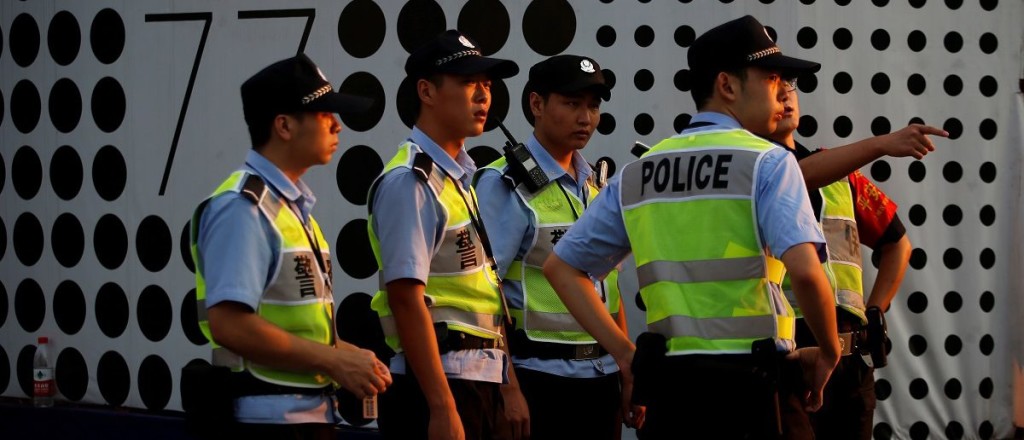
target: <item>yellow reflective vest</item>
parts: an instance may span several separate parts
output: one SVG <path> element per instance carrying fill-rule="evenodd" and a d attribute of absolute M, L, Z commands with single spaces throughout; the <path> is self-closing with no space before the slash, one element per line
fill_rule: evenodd
<path fill-rule="evenodd" d="M 476 216 L 473 190 L 465 191 L 442 169 L 431 162 L 429 167 L 421 167 L 416 160 L 417 155 L 427 156 L 415 144 L 408 142 L 399 147 L 399 151 L 389 162 L 382 173 L 372 185 L 368 196 L 370 213 L 368 228 L 371 243 L 378 265 L 381 266 L 380 242 L 374 228 L 372 200 L 377 185 L 387 173 L 399 168 L 408 168 L 418 175 L 432 200 L 440 206 L 444 213 L 444 232 L 432 256 L 424 297 L 434 323 L 445 322 L 448 328 L 485 338 L 499 339 L 503 315 L 496 275 L 490 265 L 478 232 L 471 218 L 470 211 Z M 387 289 L 383 282 L 383 274 L 386 268 L 381 268 L 379 290 L 371 301 L 371 307 L 378 313 L 387 343 L 397 352 L 402 351 L 393 314 L 388 304 Z"/>
<path fill-rule="evenodd" d="M 273 276 L 263 292 L 255 313 L 262 318 L 296 336 L 325 345 L 334 345 L 333 294 L 330 287 L 330 249 L 316 221 L 310 216 L 309 232 L 315 238 L 328 272 L 322 272 L 302 221 L 289 205 L 268 188 L 260 177 L 247 171 L 235 171 L 194 211 L 191 224 L 191 251 L 195 266 L 197 306 L 200 328 L 212 346 L 212 364 L 229 367 L 235 372 L 248 371 L 255 377 L 266 382 L 295 387 L 317 388 L 329 385 L 332 381 L 329 376 L 319 373 L 287 371 L 261 365 L 243 358 L 217 343 L 211 335 L 206 306 L 206 291 L 202 260 L 197 247 L 198 229 L 203 211 L 210 200 L 227 193 L 240 193 L 257 205 L 261 215 L 269 221 L 276 233 L 274 239 L 278 241 L 277 267 L 273 271 Z"/>
<path fill-rule="evenodd" d="M 862 273 L 861 246 L 855 218 L 855 210 L 853 196 L 848 177 L 844 178 L 819 189 L 822 199 L 822 205 L 819 213 L 820 227 L 825 237 L 828 257 L 823 267 L 829 281 L 837 307 L 858 317 L 866 325 L 864 294 Z M 791 301 L 795 301 L 788 276 L 782 284 L 787 296 Z M 796 309 L 797 316 L 801 316 L 798 308 Z"/>
<path fill-rule="evenodd" d="M 558 182 L 552 181 L 533 194 L 521 184 L 513 190 L 531 212 L 535 228 L 531 244 L 523 259 L 515 259 L 508 268 L 506 279 L 521 282 L 524 308 L 509 310 L 515 320 L 517 329 L 523 329 L 529 339 L 536 341 L 577 344 L 592 344 L 596 342 L 582 327 L 568 311 L 543 274 L 542 267 L 558 240 L 577 220 L 576 215 L 583 212 L 585 204 L 575 196 L 560 188 Z M 614 270 L 596 286 L 613 317 L 619 313 L 620 296 L 617 283 L 618 271 Z M 504 174 L 508 168 L 504 156 L 486 167 Z M 588 179 L 588 203 L 597 196 L 599 189 Z"/>
<path fill-rule="evenodd" d="M 646 305 L 648 330 L 667 337 L 668 355 L 707 353 L 750 353 L 753 341 L 769 338 L 792 348 L 795 318 L 779 287 L 785 271 L 783 266 L 764 245 L 759 235 L 755 194 L 760 161 L 775 145 L 742 129 L 713 129 L 695 133 L 678 135 L 660 142 L 639 160 L 624 167 L 620 187 L 620 198 L 626 231 L 636 260 L 640 293 Z"/>

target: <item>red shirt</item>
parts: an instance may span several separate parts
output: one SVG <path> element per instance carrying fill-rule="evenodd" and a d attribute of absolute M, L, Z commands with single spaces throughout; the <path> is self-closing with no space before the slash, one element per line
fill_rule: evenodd
<path fill-rule="evenodd" d="M 880 189 L 857 170 L 848 176 L 853 195 L 856 221 L 861 243 L 874 249 L 881 238 L 890 227 L 896 216 L 897 205 Z"/>
<path fill-rule="evenodd" d="M 905 235 L 906 229 L 896 213 L 898 206 L 886 194 L 859 171 L 855 171 L 848 176 L 854 202 L 855 218 L 861 243 L 875 250 L 886 244 L 898 241 Z M 822 201 L 819 191 L 808 191 L 816 214 L 820 211 Z M 790 150 L 798 159 L 802 159 L 821 150 L 811 152 L 798 143 L 796 150 Z"/>

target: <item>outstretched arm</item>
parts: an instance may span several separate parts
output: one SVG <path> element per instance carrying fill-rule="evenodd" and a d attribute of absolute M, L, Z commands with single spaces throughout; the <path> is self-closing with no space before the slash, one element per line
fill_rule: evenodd
<path fill-rule="evenodd" d="M 913 157 L 920 160 L 935 148 L 928 135 L 948 137 L 948 133 L 941 129 L 926 125 L 912 124 L 898 131 L 866 139 L 840 147 L 826 149 L 800 160 L 800 166 L 808 188 L 815 189 L 828 185 L 848 175 L 854 171 L 881 157 Z"/>

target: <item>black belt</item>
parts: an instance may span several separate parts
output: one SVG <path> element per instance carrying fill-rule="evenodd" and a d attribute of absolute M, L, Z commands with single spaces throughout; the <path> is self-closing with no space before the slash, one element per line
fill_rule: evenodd
<path fill-rule="evenodd" d="M 578 360 L 590 360 L 599 358 L 609 353 L 599 343 L 581 344 L 568 344 L 534 341 L 529 339 L 523 330 L 517 330 L 513 341 L 509 348 L 512 355 L 522 358 Z"/>
<path fill-rule="evenodd" d="M 859 317 L 852 314 L 841 309 L 837 309 L 836 317 L 839 343 L 840 343 L 840 356 L 849 356 L 855 354 L 860 354 L 861 350 L 867 341 L 863 331 L 864 327 Z M 813 346 L 818 346 L 817 342 L 812 339 L 799 338 L 803 340 L 797 342 L 798 347 Z M 799 326 L 806 328 L 806 332 L 811 333 L 802 317 L 797 320 Z"/>
<path fill-rule="evenodd" d="M 435 326 L 435 331 L 437 332 L 439 351 L 442 354 L 454 351 L 473 349 L 491 349 L 496 348 L 496 339 L 485 338 L 455 330 L 447 329 L 447 327 L 441 327 Z"/>
<path fill-rule="evenodd" d="M 285 395 L 294 394 L 310 396 L 316 396 L 333 394 L 335 390 L 333 385 L 313 388 L 286 386 L 271 383 L 255 378 L 250 372 L 243 372 L 239 373 L 232 373 L 230 377 L 232 391 L 235 397 L 263 395 Z"/>

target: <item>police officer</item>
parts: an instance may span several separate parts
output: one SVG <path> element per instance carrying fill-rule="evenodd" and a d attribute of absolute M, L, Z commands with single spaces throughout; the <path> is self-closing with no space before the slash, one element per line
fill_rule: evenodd
<path fill-rule="evenodd" d="M 341 125 L 333 113 L 366 110 L 370 101 L 336 92 L 314 63 L 304 54 L 272 64 L 252 76 L 241 87 L 244 114 L 254 148 L 246 156 L 245 165 L 229 176 L 194 212 L 191 237 L 201 329 L 211 343 L 213 365 L 231 368 L 225 385 L 236 399 L 228 404 L 240 426 L 230 431 L 233 436 L 261 438 L 334 438 L 333 426 L 341 420 L 335 408 L 333 382 L 361 397 L 382 392 L 391 381 L 388 369 L 369 352 L 337 340 L 334 327 L 329 246 L 311 213 L 316 198 L 300 178 L 311 166 L 327 164 L 337 147 Z"/>
<path fill-rule="evenodd" d="M 815 190 L 808 181 L 809 196 L 827 242 L 828 258 L 823 266 L 830 282 L 837 311 L 838 330 L 843 341 L 843 355 L 824 391 L 824 403 L 820 411 L 809 415 L 815 437 L 823 439 L 871 439 L 875 400 L 873 367 L 884 347 L 870 345 L 884 343 L 884 335 L 868 335 L 880 329 L 869 325 L 869 315 L 880 320 L 896 293 L 904 275 L 912 248 L 904 227 L 896 213 L 896 205 L 879 189 L 858 172 L 854 172 Z M 945 135 L 941 129 L 920 125 L 911 125 L 893 134 L 872 138 L 855 145 L 812 153 L 793 138 L 799 123 L 800 109 L 795 79 L 788 82 L 788 98 L 783 116 L 771 138 L 794 153 L 802 163 L 812 156 L 830 159 L 830 167 L 837 169 L 862 166 L 850 155 L 858 152 L 842 152 L 853 148 L 899 154 L 902 148 L 921 157 L 935 148 L 924 134 Z M 877 275 L 870 294 L 865 301 L 862 273 L 861 244 L 867 245 L 880 255 Z M 798 319 L 796 337 L 798 347 L 815 346 L 815 341 L 802 319 Z M 808 173 L 821 174 L 830 171 L 818 169 Z M 873 361 L 871 351 L 877 353 Z"/>
<path fill-rule="evenodd" d="M 371 301 L 372 308 L 378 312 L 388 344 L 397 352 L 390 365 L 396 384 L 381 398 L 379 425 L 385 438 L 410 439 L 507 438 L 528 434 L 528 412 L 513 373 L 508 369 L 502 334 L 503 304 L 470 180 L 476 169 L 464 148 L 465 138 L 481 135 L 489 111 L 491 80 L 513 76 L 519 71 L 515 62 L 482 56 L 475 42 L 456 30 L 446 31 L 411 53 L 404 68 L 414 81 L 418 114 L 413 131 L 370 188 L 369 233 L 380 268 L 380 290 Z"/>
<path fill-rule="evenodd" d="M 646 422 L 640 433 L 642 438 L 677 438 L 683 434 L 699 438 L 772 438 L 780 433 L 778 412 L 802 409 L 794 399 L 778 401 L 779 391 L 796 386 L 801 364 L 811 389 L 804 408 L 814 411 L 821 405 L 821 391 L 839 357 L 834 308 L 823 271 L 824 241 L 816 225 L 796 160 L 784 150 L 744 129 L 773 131 L 783 112 L 786 93 L 781 77 L 818 69 L 818 64 L 784 56 L 758 21 L 747 15 L 709 30 L 695 41 L 686 55 L 695 78 L 691 92 L 699 111 L 685 131 L 654 146 L 642 159 L 626 166 L 555 248 L 543 271 L 571 313 L 614 357 L 623 375 L 624 397 L 633 395 L 647 404 Z M 631 251 L 635 255 L 640 292 L 646 305 L 648 332 L 639 339 L 636 349 L 614 324 L 595 295 L 587 274 L 604 274 Z M 778 284 L 788 268 L 804 316 L 822 347 L 793 351 L 794 315 Z"/>
<path fill-rule="evenodd" d="M 515 324 L 510 348 L 517 378 L 530 410 L 531 439 L 561 439 L 567 431 L 586 439 L 617 439 L 621 428 L 617 416 L 621 400 L 616 363 L 567 311 L 543 275 L 541 266 L 559 239 L 580 216 L 600 190 L 601 178 L 579 152 L 587 145 L 599 121 L 601 101 L 610 99 L 610 89 L 597 62 L 587 56 L 559 55 L 540 62 L 531 68 L 525 91 L 534 120 L 534 133 L 526 140 L 527 163 L 510 166 L 509 161 L 525 162 L 514 154 L 509 154 L 477 172 L 475 186 L 485 227 L 491 233 L 491 244 Z M 616 281 L 618 272 L 613 271 L 606 279 L 596 282 L 602 301 L 622 332 L 628 332 Z M 545 177 L 536 182 L 524 181 L 531 178 L 526 167 L 536 168 Z"/>

